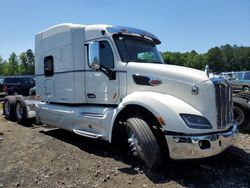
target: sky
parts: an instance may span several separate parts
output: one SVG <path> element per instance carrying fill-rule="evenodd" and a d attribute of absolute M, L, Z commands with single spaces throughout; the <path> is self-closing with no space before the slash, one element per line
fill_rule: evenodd
<path fill-rule="evenodd" d="M 7 59 L 12 52 L 19 54 L 30 48 L 34 51 L 34 42 L 35 34 L 40 31 L 53 25 L 61 23 L 75 23 L 87 25 L 90 24 L 105 24 L 129 26 L 145 30 L 155 34 L 162 42 L 158 47 L 159 51 L 184 52 L 194 50 L 200 53 L 205 53 L 210 48 L 226 44 L 242 46 L 250 46 L 250 0 L 0 0 L 0 55 L 3 59 Z"/>

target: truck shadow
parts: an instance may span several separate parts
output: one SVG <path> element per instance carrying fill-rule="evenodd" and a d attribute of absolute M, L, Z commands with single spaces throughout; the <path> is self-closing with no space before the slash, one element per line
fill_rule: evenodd
<path fill-rule="evenodd" d="M 173 181 L 185 187 L 219 187 L 243 187 L 250 187 L 250 154 L 241 149 L 236 147 L 232 147 L 220 155 L 205 159 L 197 160 L 183 160 L 179 161 L 167 160 L 166 163 L 161 170 L 155 171 L 150 171 L 141 165 L 140 161 L 136 159 L 127 152 L 115 149 L 112 145 L 106 142 L 97 140 L 89 139 L 61 129 L 52 129 L 54 130 L 43 131 L 39 131 L 46 135 L 50 136 L 77 147 L 85 152 L 99 156 L 113 158 L 116 160 L 121 161 L 130 166 L 130 167 L 117 169 L 121 172 L 132 175 L 140 174 L 145 174 L 149 180 L 156 184 L 164 184 Z"/>

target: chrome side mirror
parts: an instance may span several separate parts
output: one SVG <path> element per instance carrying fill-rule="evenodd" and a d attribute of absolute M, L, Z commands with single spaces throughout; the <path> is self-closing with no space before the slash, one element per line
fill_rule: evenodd
<path fill-rule="evenodd" d="M 89 42 L 88 49 L 88 62 L 91 69 L 93 69 L 98 70 L 100 67 L 99 48 L 100 50 L 99 46 L 99 42 L 91 42 L 90 44 Z"/>
<path fill-rule="evenodd" d="M 205 73 L 209 79 L 210 70 L 210 66 L 208 65 L 206 65 L 205 69 Z"/>

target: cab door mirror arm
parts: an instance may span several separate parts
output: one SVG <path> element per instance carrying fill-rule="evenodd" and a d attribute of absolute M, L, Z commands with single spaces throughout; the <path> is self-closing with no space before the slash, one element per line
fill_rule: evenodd
<path fill-rule="evenodd" d="M 110 80 L 116 80 L 116 72 L 111 70 L 112 69 L 107 68 L 102 65 L 100 65 L 100 69 L 99 70 L 105 74 L 109 79 Z"/>

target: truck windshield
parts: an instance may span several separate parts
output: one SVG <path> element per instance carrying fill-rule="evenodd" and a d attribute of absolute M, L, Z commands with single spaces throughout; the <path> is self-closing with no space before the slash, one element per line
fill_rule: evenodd
<path fill-rule="evenodd" d="M 158 63 L 163 64 L 163 61 L 160 54 L 157 49 L 154 43 L 149 39 L 137 36 L 121 35 L 118 34 L 113 36 L 116 45 L 122 61 L 127 62 L 133 62 L 154 63 Z"/>

